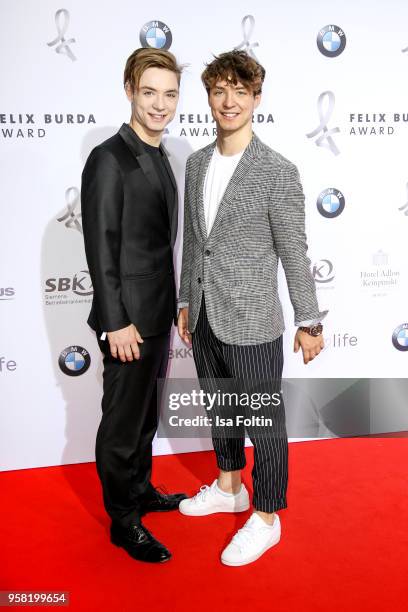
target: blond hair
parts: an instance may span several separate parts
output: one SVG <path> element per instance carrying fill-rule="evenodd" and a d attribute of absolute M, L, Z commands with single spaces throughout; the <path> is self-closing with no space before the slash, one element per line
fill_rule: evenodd
<path fill-rule="evenodd" d="M 176 58 L 173 54 L 166 50 L 147 48 L 139 48 L 132 53 L 127 60 L 124 72 L 124 86 L 130 86 L 132 91 L 138 87 L 141 77 L 146 69 L 154 67 L 169 70 L 175 73 L 179 85 L 180 82 L 182 67 L 178 65 Z"/>

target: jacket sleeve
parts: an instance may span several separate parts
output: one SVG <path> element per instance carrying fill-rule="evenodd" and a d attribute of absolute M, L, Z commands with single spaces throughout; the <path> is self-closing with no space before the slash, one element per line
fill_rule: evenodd
<path fill-rule="evenodd" d="M 123 205 L 123 184 L 120 169 L 114 156 L 106 149 L 98 147 L 91 152 L 82 174 L 81 199 L 83 229 L 87 262 L 94 289 L 94 299 L 98 321 L 102 329 L 108 331 L 114 331 L 129 325 L 130 321 L 121 298 L 120 261 L 121 235 L 121 225 Z"/>
<path fill-rule="evenodd" d="M 321 321 L 328 311 L 319 311 L 316 294 L 315 282 L 310 269 L 311 262 L 307 255 L 308 246 L 305 231 L 305 215 L 304 196 L 297 168 L 292 164 L 284 164 L 281 169 L 272 194 L 270 202 L 269 217 L 274 241 L 278 255 L 282 262 L 287 282 L 289 293 L 295 316 L 295 325 L 299 326 L 303 322 L 309 320 Z"/>
<path fill-rule="evenodd" d="M 184 204 L 184 217 L 183 240 L 182 266 L 181 271 L 180 286 L 178 302 L 178 308 L 189 306 L 190 292 L 191 268 L 193 253 L 193 230 L 192 226 L 190 205 L 189 198 L 189 164 L 187 160 L 185 179 Z"/>

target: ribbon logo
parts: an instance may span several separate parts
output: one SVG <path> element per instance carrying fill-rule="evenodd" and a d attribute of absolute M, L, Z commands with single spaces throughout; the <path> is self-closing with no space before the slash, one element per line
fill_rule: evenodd
<path fill-rule="evenodd" d="M 65 9 L 58 9 L 55 14 L 55 22 L 58 34 L 56 38 L 52 41 L 46 44 L 51 47 L 58 45 L 55 49 L 56 53 L 63 54 L 67 55 L 72 61 L 76 61 L 76 58 L 69 46 L 72 43 L 76 42 L 74 38 L 67 39 L 66 41 L 65 36 L 69 25 L 70 17 L 69 11 Z"/>
<path fill-rule="evenodd" d="M 326 91 L 321 93 L 317 101 L 317 108 L 320 122 L 316 129 L 311 132 L 306 134 L 307 138 L 313 138 L 321 132 L 320 136 L 315 141 L 316 145 L 329 149 L 336 157 L 340 152 L 335 143 L 332 137 L 333 134 L 341 132 L 338 127 L 330 129 L 327 126 L 333 112 L 335 104 L 335 97 L 333 92 L 329 91 Z M 326 112 L 324 111 L 325 100 L 326 98 L 328 103 Z"/>
<path fill-rule="evenodd" d="M 258 42 L 250 43 L 250 37 L 252 36 L 255 25 L 255 18 L 251 15 L 246 15 L 242 20 L 241 25 L 243 33 L 243 40 L 238 46 L 234 47 L 234 50 L 238 50 L 242 49 L 246 51 L 253 59 L 258 60 L 253 50 L 256 47 L 260 47 Z"/>
<path fill-rule="evenodd" d="M 81 213 L 74 213 L 75 209 L 79 201 L 79 190 L 75 187 L 69 187 L 65 192 L 65 197 L 67 208 L 66 213 L 61 217 L 56 219 L 59 222 L 65 222 L 65 226 L 69 229 L 75 229 L 83 235 L 83 231 L 81 223 L 79 220 L 82 216 Z"/>
<path fill-rule="evenodd" d="M 407 201 L 403 206 L 398 208 L 398 210 L 403 211 L 403 210 L 405 211 L 404 214 L 406 216 L 408 216 L 408 181 L 406 185 L 407 197 Z"/>

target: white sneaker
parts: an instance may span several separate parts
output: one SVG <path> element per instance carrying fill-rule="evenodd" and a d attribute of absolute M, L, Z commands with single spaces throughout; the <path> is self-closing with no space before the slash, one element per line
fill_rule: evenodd
<path fill-rule="evenodd" d="M 231 566 L 241 566 L 251 563 L 259 558 L 270 548 L 279 542 L 281 534 L 280 518 L 276 515 L 272 526 L 267 525 L 261 517 L 257 513 L 253 513 L 242 528 L 234 535 L 231 541 L 222 553 L 221 560 L 223 564 Z"/>
<path fill-rule="evenodd" d="M 249 506 L 249 497 L 248 492 L 244 484 L 241 485 L 241 490 L 236 494 L 231 494 L 225 493 L 218 488 L 216 479 L 211 486 L 206 485 L 202 486 L 197 494 L 193 497 L 182 500 L 179 505 L 179 509 L 182 514 L 190 516 L 203 516 L 215 513 L 229 513 L 242 512 L 248 510 Z"/>

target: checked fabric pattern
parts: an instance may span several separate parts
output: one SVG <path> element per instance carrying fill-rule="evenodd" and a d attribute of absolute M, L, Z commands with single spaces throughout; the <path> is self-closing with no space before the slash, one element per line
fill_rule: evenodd
<path fill-rule="evenodd" d="M 211 232 L 207 235 L 204 215 L 203 190 L 206 173 L 215 146 L 215 142 L 192 154 L 187 161 L 185 191 L 183 253 L 179 300 L 179 307 L 189 304 L 189 329 L 192 333 L 196 326 L 204 291 L 208 320 L 215 334 L 224 343 L 241 345 L 271 342 L 284 332 L 284 323 L 282 309 L 278 294 L 277 270 L 279 258 L 282 262 L 295 315 L 295 326 L 306 320 L 323 318 L 327 311 L 319 313 L 314 280 L 310 270 L 305 231 L 304 197 L 296 166 L 263 143 L 254 135 L 243 155 L 227 187 L 217 213 Z"/>

